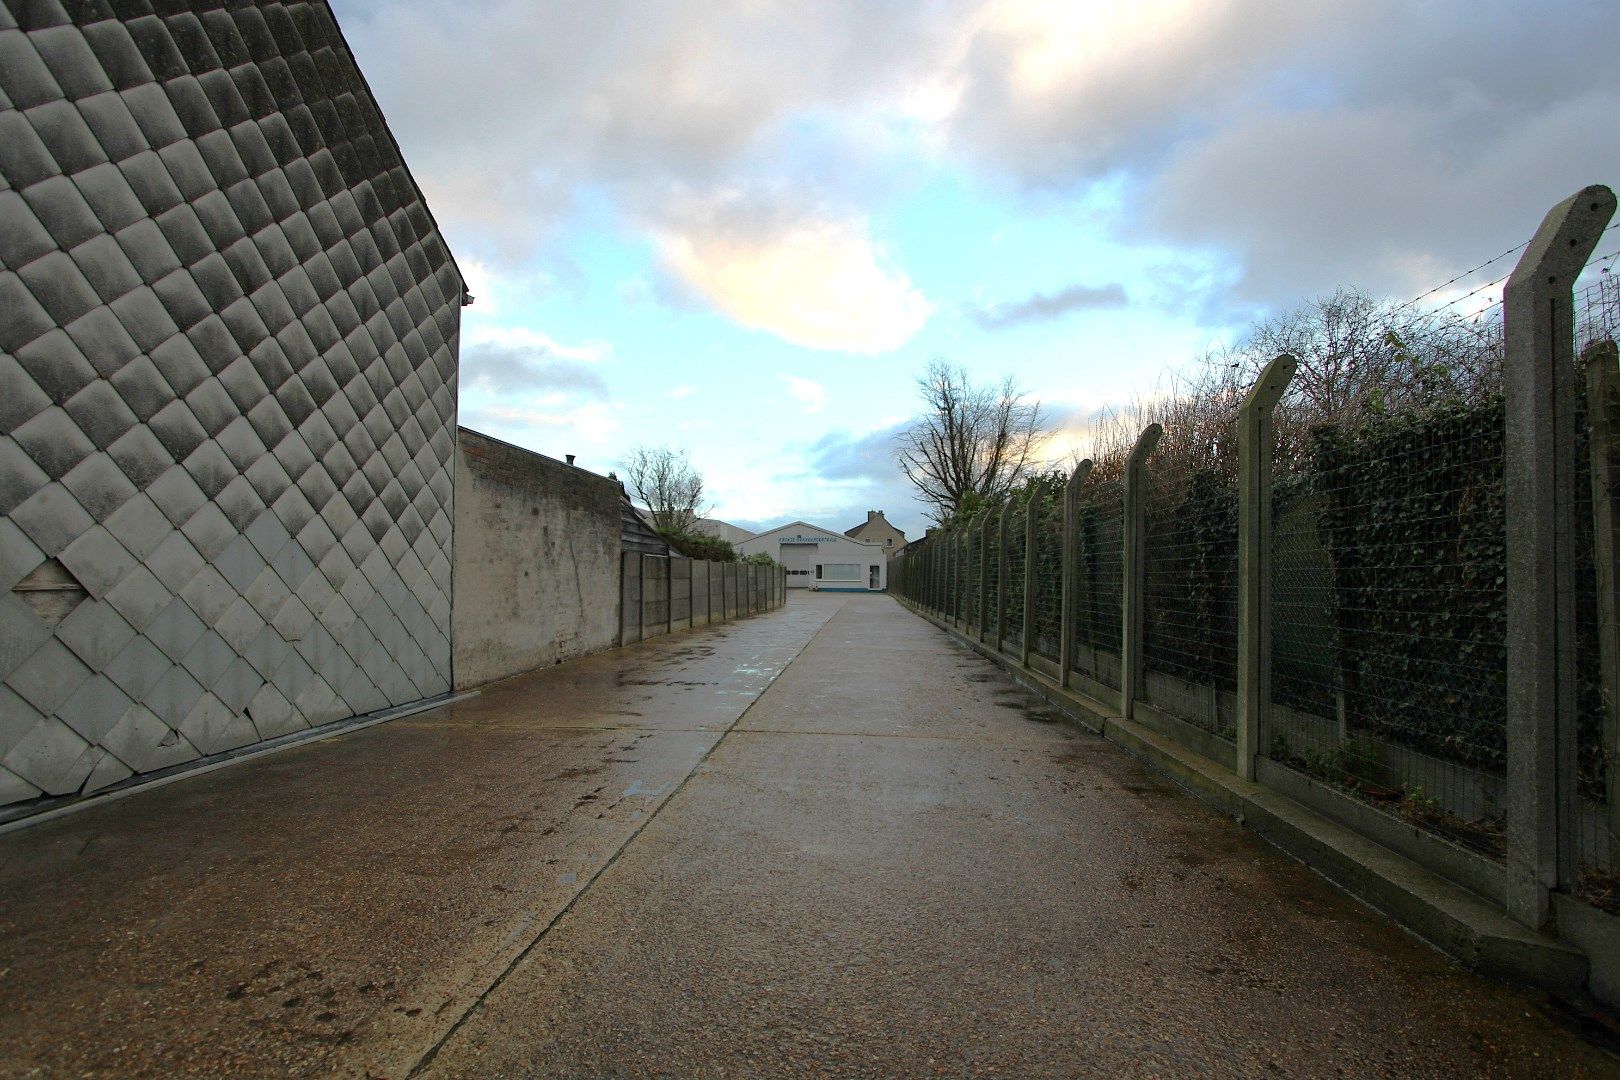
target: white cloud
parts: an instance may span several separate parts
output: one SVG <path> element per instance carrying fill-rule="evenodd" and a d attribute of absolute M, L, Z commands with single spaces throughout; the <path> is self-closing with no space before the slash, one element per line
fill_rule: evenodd
<path fill-rule="evenodd" d="M 666 393 L 666 397 L 675 400 L 679 400 L 687 398 L 696 393 L 696 388 L 689 385 L 681 385 L 670 389 Z"/>
<path fill-rule="evenodd" d="M 956 106 L 945 122 L 958 149 L 980 162 L 1028 180 L 1062 184 L 1121 168 L 1246 91 L 1306 29 L 1330 20 L 1333 4 L 1301 4 L 1293 0 L 1136 0 L 1128 5 L 1098 0 L 988 0 L 968 18 L 953 54 L 942 58 L 944 77 L 958 86 Z"/>
<path fill-rule="evenodd" d="M 612 450 L 617 444 L 621 426 L 618 407 L 610 402 L 590 402 L 571 408 L 561 403 L 548 407 L 537 402 L 540 407 L 513 406 L 497 404 L 466 408 L 462 421 L 475 429 L 488 432 L 555 457 L 562 457 L 580 444 Z"/>
<path fill-rule="evenodd" d="M 827 392 L 823 385 L 812 380 L 790 375 L 784 374 L 779 376 L 787 385 L 789 393 L 802 407 L 802 411 L 807 414 L 820 413 L 827 403 Z"/>
<path fill-rule="evenodd" d="M 438 211 L 451 227 L 508 254 L 553 234 L 584 187 L 645 193 L 671 181 L 706 186 L 723 183 L 730 170 L 806 107 L 846 108 L 899 95 L 957 23 L 948 10 L 856 0 L 818 0 L 812 3 L 643 4 L 625 0 L 468 0 L 450 20 L 440 0 L 338 0 L 340 20 L 399 139 Z"/>
<path fill-rule="evenodd" d="M 606 399 L 609 395 L 607 384 L 596 366 L 576 360 L 562 359 L 544 349 L 482 343 L 464 348 L 461 352 L 461 382 L 464 387 L 504 396 L 544 394 L 540 401 L 547 403 L 573 396 L 584 396 Z"/>
<path fill-rule="evenodd" d="M 873 238 L 865 218 L 790 211 L 767 200 L 728 193 L 712 200 L 687 200 L 655 228 L 666 268 L 720 311 L 739 322 L 811 348 L 878 354 L 897 348 L 923 327 L 934 307 Z"/>
<path fill-rule="evenodd" d="M 1620 178 L 1620 143 L 1592 136 L 1620 112 L 1620 91 L 1610 87 L 1535 109 L 1488 118 L 1479 102 L 1437 101 L 1373 108 L 1293 113 L 1269 112 L 1249 116 L 1174 155 L 1153 188 L 1154 225 L 1182 237 L 1219 246 L 1243 259 L 1243 291 L 1256 299 L 1293 298 L 1350 283 L 1382 294 L 1415 295 L 1530 236 L 1549 206 L 1588 183 Z M 1497 129 L 1489 139 L 1459 143 L 1458 132 L 1476 130 L 1489 120 Z M 1511 260 L 1478 283 L 1508 272 Z"/>
<path fill-rule="evenodd" d="M 612 344 L 601 340 L 590 340 L 574 345 L 563 344 L 545 333 L 527 327 L 473 323 L 462 332 L 463 349 L 486 345 L 530 352 L 545 357 L 591 363 L 599 362 L 612 352 Z"/>
<path fill-rule="evenodd" d="M 1611 0 L 1431 0 L 1427 3 L 1263 0 L 941 0 L 928 4 L 875 4 L 865 0 L 716 4 L 471 0 L 452 21 L 435 0 L 336 0 L 344 27 L 479 296 L 503 314 L 514 307 L 501 288 L 477 283 L 487 264 L 563 254 L 558 231 L 582 205 L 620 215 L 656 238 L 674 284 L 625 282 L 626 302 L 692 295 L 742 322 L 816 348 L 882 351 L 906 340 L 927 319 L 929 303 L 871 233 L 872 206 L 904 195 L 917 166 L 966 167 L 992 184 L 1080 201 L 1103 180 L 1118 184 L 1125 197 L 1096 216 L 1126 239 L 1196 246 L 1247 263 L 1249 297 L 1273 303 L 1331 280 L 1384 288 L 1436 277 L 1523 238 L 1551 201 L 1589 182 L 1616 180 L 1620 150 L 1608 139 L 1620 77 L 1620 7 Z M 750 191 L 750 220 L 691 219 L 689 203 L 727 208 L 737 190 Z"/>

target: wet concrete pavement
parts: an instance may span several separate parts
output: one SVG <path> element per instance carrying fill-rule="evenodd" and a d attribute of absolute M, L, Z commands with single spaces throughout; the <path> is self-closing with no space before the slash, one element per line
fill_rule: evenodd
<path fill-rule="evenodd" d="M 493 685 L 471 700 L 185 780 L 0 837 L 0 1076 L 288 1076 L 330 1073 L 401 1077 L 645 823 L 833 612 L 805 606 L 606 653 Z"/>
<path fill-rule="evenodd" d="M 994 669 L 884 596 L 795 595 L 785 611 L 589 659 L 500 684 L 478 699 L 179 784 L 0 838 L 0 1053 L 6 1074 L 48 1073 L 434 1076 L 1604 1076 L 1620 1074 L 1616 1061 L 1552 1022 L 1539 996 L 1472 977 L 1106 744 L 1059 722 Z"/>

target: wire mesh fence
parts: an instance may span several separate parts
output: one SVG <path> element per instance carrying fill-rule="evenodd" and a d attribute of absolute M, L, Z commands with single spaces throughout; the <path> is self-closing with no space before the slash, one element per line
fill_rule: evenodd
<path fill-rule="evenodd" d="M 1017 504 L 1006 520 L 1006 534 L 1007 569 L 1004 605 L 1004 623 L 1003 646 L 1016 649 L 1023 646 L 1023 621 L 1025 586 L 1026 540 L 1023 507 Z"/>
<path fill-rule="evenodd" d="M 1061 485 L 1044 484 L 1036 494 L 1035 546 L 1031 557 L 1035 565 L 1034 582 L 1035 586 L 1032 598 L 1034 634 L 1030 650 L 1056 663 L 1060 660 L 1063 593 L 1064 529 L 1063 498 Z"/>
<path fill-rule="evenodd" d="M 1495 394 L 1478 403 L 1459 403 L 1316 428 L 1295 460 L 1285 461 L 1273 497 L 1273 710 L 1261 747 L 1273 758 L 1488 855 L 1502 854 L 1506 665 L 1506 544 L 1503 403 Z"/>
<path fill-rule="evenodd" d="M 1235 713 L 1232 695 L 1236 688 L 1237 502 L 1235 482 L 1228 471 L 1173 450 L 1151 458 L 1145 471 L 1144 538 L 1143 701 L 1213 733 L 1230 735 Z"/>
<path fill-rule="evenodd" d="M 1503 870 L 1509 828 L 1517 851 L 1544 858 L 1550 844 L 1564 890 L 1573 850 L 1580 898 L 1620 915 L 1620 249 L 1591 261 L 1573 291 L 1578 390 L 1572 441 L 1564 408 L 1552 420 L 1527 407 L 1537 446 L 1557 445 L 1555 470 L 1538 452 L 1508 458 L 1510 399 L 1543 376 L 1505 331 L 1501 287 L 1524 244 L 1399 306 L 1333 298 L 1320 353 L 1302 356 L 1276 409 L 1274 473 L 1269 489 L 1245 469 L 1245 497 L 1270 499 L 1269 546 L 1248 547 L 1256 566 L 1270 550 L 1270 603 L 1248 612 L 1245 642 L 1270 641 L 1269 695 L 1244 741 L 1270 762 L 1238 762 L 1245 771 L 1487 895 L 1522 888 Z M 1226 760 L 1218 743 L 1161 716 L 1177 717 L 1205 732 L 1230 739 L 1238 726 L 1240 384 L 1218 381 L 1156 415 L 1164 436 L 1143 469 L 1141 534 L 1125 519 L 1122 481 L 1114 458 L 1099 466 L 1077 492 L 1070 533 L 1056 488 L 1040 490 L 1027 546 L 1023 499 L 1005 517 L 969 531 L 955 549 L 958 612 L 1011 651 L 1071 660 L 1081 693 L 1121 689 L 1127 545 L 1142 544 L 1140 685 L 1120 697 L 1154 707 L 1138 714 L 1188 746 Z M 1558 495 L 1549 527 L 1557 545 L 1554 569 L 1514 551 L 1508 515 L 1527 489 L 1546 499 L 1549 470 L 1559 491 L 1574 483 L 1573 516 Z M 1509 593 L 1534 598 L 1537 614 L 1525 623 L 1515 606 L 1515 641 L 1552 626 L 1561 698 L 1545 686 L 1535 649 L 1509 652 Z M 1074 561 L 1071 658 L 1061 657 L 1066 556 Z M 1266 687 L 1264 666 L 1245 654 L 1246 692 Z M 1575 792 L 1567 786 L 1568 722 L 1575 736 Z M 1516 690 L 1510 796 L 1509 670 Z M 1027 579 L 1031 636 L 1023 642 Z"/>
<path fill-rule="evenodd" d="M 975 617 L 974 609 L 977 603 L 978 574 L 977 557 L 977 546 L 979 539 L 976 521 L 960 529 L 958 549 L 962 590 L 956 615 L 959 625 L 966 629 Z"/>
<path fill-rule="evenodd" d="M 983 598 L 983 609 L 980 613 L 980 627 L 988 635 L 996 635 L 996 613 L 1001 611 L 1001 574 L 996 561 L 996 552 L 1001 541 L 1001 522 L 992 512 L 978 531 L 978 545 L 981 551 L 977 569 L 983 576 L 983 586 L 977 591 Z"/>
<path fill-rule="evenodd" d="M 1077 671 L 1109 688 L 1119 690 L 1124 577 L 1123 484 L 1118 478 L 1103 481 L 1089 480 L 1080 488 L 1076 518 L 1076 541 L 1078 549 L 1074 637 L 1075 647 L 1074 667 Z"/>
<path fill-rule="evenodd" d="M 1593 261 L 1592 267 L 1601 267 L 1601 271 L 1578 289 L 1575 295 L 1576 346 L 1578 356 L 1595 344 L 1620 340 L 1620 277 L 1614 270 L 1620 263 L 1620 250 L 1612 254 Z"/>
<path fill-rule="evenodd" d="M 1620 740 L 1620 719 L 1614 714 L 1620 695 L 1620 643 L 1616 633 L 1615 572 L 1616 479 L 1620 474 L 1620 378 L 1615 341 L 1620 334 L 1620 285 L 1608 271 L 1576 293 L 1577 346 L 1581 365 L 1579 407 L 1576 415 L 1575 476 L 1574 599 L 1576 659 L 1578 891 L 1588 900 L 1610 910 L 1620 910 L 1620 841 L 1620 813 L 1614 757 Z"/>

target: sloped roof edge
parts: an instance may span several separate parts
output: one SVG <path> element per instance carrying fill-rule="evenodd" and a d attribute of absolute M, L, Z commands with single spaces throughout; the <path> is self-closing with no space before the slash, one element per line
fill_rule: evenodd
<path fill-rule="evenodd" d="M 354 69 L 366 94 L 382 123 L 382 127 L 404 168 L 405 173 L 424 211 L 433 225 L 461 284 L 462 305 L 467 307 L 474 299 L 468 291 L 466 277 L 462 272 L 443 229 L 435 216 L 431 205 L 416 179 L 408 160 L 393 131 L 392 126 L 349 43 L 341 22 L 332 8 L 330 0 L 321 0 L 338 38 Z"/>

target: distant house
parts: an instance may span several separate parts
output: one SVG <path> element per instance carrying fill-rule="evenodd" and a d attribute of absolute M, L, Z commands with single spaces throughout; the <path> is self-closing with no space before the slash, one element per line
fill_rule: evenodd
<path fill-rule="evenodd" d="M 788 587 L 827 591 L 884 591 L 887 583 L 887 554 L 882 543 L 857 539 L 802 521 L 794 521 L 748 538 L 735 546 L 741 555 L 764 553 L 781 562 L 786 568 Z"/>
<path fill-rule="evenodd" d="M 875 542 L 885 549 L 890 558 L 906 545 L 905 534 L 887 521 L 882 510 L 869 510 L 866 521 L 860 525 L 844 531 L 846 536 L 858 540 Z"/>

